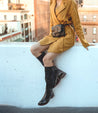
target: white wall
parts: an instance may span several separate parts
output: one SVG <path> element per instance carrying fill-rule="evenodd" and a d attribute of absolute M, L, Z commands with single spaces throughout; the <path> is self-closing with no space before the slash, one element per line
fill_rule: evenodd
<path fill-rule="evenodd" d="M 84 0 L 84 6 L 93 6 L 98 7 L 98 0 Z"/>
<path fill-rule="evenodd" d="M 20 3 L 25 5 L 25 10 L 33 11 L 32 12 L 34 15 L 34 0 L 20 0 Z"/>
<path fill-rule="evenodd" d="M 20 107 L 32 108 L 39 107 L 37 104 L 42 97 L 44 93 L 45 89 L 44 73 L 44 69 L 43 67 L 35 57 L 31 54 L 30 50 L 30 46 L 35 43 L 31 42 L 33 43 L 0 43 L 0 104 L 12 105 Z M 67 75 L 61 82 L 54 90 L 55 96 L 45 107 L 68 107 L 66 106 L 73 107 L 97 107 L 98 105 L 98 46 L 90 47 L 89 46 L 89 51 L 88 51 L 81 46 L 74 46 L 69 50 L 65 52 L 57 57 L 56 62 L 57 66 L 64 71 L 67 72 Z"/>
<path fill-rule="evenodd" d="M 8 0 L 1 0 L 0 3 L 0 10 L 8 10 Z"/>
<path fill-rule="evenodd" d="M 20 21 L 21 21 L 21 13 L 19 12 L 20 13 L 14 12 L 0 12 L 0 19 L 3 20 L 4 20 L 4 15 L 8 16 L 7 17 L 6 21 L 7 20 L 14 20 L 14 16 L 17 16 L 17 20 Z"/>

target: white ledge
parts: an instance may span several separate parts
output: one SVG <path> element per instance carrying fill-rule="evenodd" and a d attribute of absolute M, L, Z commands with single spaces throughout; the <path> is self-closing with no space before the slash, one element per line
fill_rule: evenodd
<path fill-rule="evenodd" d="M 30 46 L 34 43 L 32 42 L 30 43 L 0 43 L 0 104 L 7 105 L 11 105 L 20 107 L 33 108 L 39 107 L 37 104 L 42 97 L 44 93 L 45 89 L 44 70 L 44 68 L 36 58 L 32 55 L 30 51 Z M 88 51 L 81 46 L 75 46 L 70 49 L 57 57 L 55 62 L 58 67 L 67 73 L 67 75 L 61 82 L 54 90 L 55 96 L 54 98 L 50 100 L 50 102 L 46 105 L 43 107 L 98 107 L 98 46 L 89 47 L 89 51 Z"/>

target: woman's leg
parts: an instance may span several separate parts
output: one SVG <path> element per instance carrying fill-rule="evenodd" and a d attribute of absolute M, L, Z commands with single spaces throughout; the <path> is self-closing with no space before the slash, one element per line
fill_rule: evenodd
<path fill-rule="evenodd" d="M 44 65 L 43 62 L 43 57 L 47 54 L 44 52 L 47 48 L 48 50 L 49 45 L 42 46 L 38 43 L 36 44 L 31 46 L 31 53 L 39 60 L 42 65 Z"/>
<path fill-rule="evenodd" d="M 44 95 L 38 104 L 39 105 L 44 105 L 48 103 L 51 98 L 53 98 L 54 95 L 53 90 L 53 89 L 58 83 L 61 79 L 62 78 L 67 74 L 57 68 L 58 67 L 54 66 L 53 60 L 54 60 L 57 55 L 58 57 L 58 54 L 56 53 L 48 53 L 44 56 L 43 60 L 45 68 L 45 73 L 46 87 L 45 94 Z"/>
<path fill-rule="evenodd" d="M 55 73 L 53 61 L 54 59 L 58 54 L 54 53 L 48 53 L 44 56 L 43 61 L 45 68 L 45 73 L 46 87 L 45 94 L 44 95 L 38 104 L 39 105 L 44 105 L 48 103 L 51 98 L 53 98 L 54 94 L 53 91 L 54 83 L 55 85 L 56 75 Z"/>
<path fill-rule="evenodd" d="M 53 60 L 59 55 L 56 53 L 48 53 L 44 56 L 43 61 L 45 67 L 49 67 L 54 66 Z"/>
<path fill-rule="evenodd" d="M 65 75 L 65 73 L 60 70 L 56 67 L 55 67 L 53 62 L 54 58 L 59 54 L 53 53 L 47 53 L 47 54 L 42 51 L 44 51 L 48 49 L 49 47 L 49 45 L 43 46 L 42 46 L 38 43 L 36 44 L 31 46 L 31 52 L 37 59 L 38 57 L 38 59 L 44 66 L 45 64 L 45 73 L 46 87 L 46 91 L 44 96 L 38 104 L 40 105 L 44 105 L 48 103 L 50 99 L 54 96 L 54 94 L 52 90 L 58 83 L 59 80 L 60 82 L 61 79 L 63 74 L 64 77 Z M 56 78 L 58 80 L 58 82 L 57 80 L 56 82 Z M 44 64 L 43 63 L 44 61 Z"/>
<path fill-rule="evenodd" d="M 55 66 L 54 62 L 53 62 L 56 57 L 56 56 L 60 55 L 56 53 L 48 53 L 44 56 L 43 60 L 45 68 L 46 67 L 52 67 L 52 65 L 55 71 L 55 76 L 56 74 L 55 79 L 55 83 L 53 87 L 56 87 L 59 83 L 62 78 L 65 78 L 63 77 L 67 74 Z"/>
<path fill-rule="evenodd" d="M 38 43 L 36 44 L 31 46 L 31 52 L 41 63 L 43 66 L 45 63 L 46 68 L 48 66 L 53 66 L 54 64 L 53 62 L 54 58 L 59 54 L 53 53 L 49 53 L 45 54 L 47 53 L 43 52 L 49 48 L 49 45 L 42 46 Z M 62 77 L 63 78 L 65 74 L 65 73 L 57 68 L 56 67 L 57 71 L 57 74 L 58 80 L 55 86 L 58 84 Z M 44 64 L 43 62 L 44 60 Z M 45 57 L 44 58 L 44 56 L 45 56 Z"/>
<path fill-rule="evenodd" d="M 33 45 L 32 45 L 30 49 L 32 54 L 36 57 L 39 57 L 42 53 L 44 51 L 48 49 L 49 47 L 49 45 L 41 46 L 39 42 L 37 43 Z"/>

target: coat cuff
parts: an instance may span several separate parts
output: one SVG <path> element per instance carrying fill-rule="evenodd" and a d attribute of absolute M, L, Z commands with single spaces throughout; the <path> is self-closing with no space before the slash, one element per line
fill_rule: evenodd
<path fill-rule="evenodd" d="M 83 43 L 84 48 L 86 48 L 91 45 L 88 43 L 84 44 Z"/>

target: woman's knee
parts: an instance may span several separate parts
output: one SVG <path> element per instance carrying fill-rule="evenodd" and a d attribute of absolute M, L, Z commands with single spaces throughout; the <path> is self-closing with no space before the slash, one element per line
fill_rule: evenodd
<path fill-rule="evenodd" d="M 44 64 L 45 64 L 52 61 L 53 60 L 51 55 L 48 55 L 46 54 L 43 59 Z"/>
<path fill-rule="evenodd" d="M 39 45 L 37 44 L 33 45 L 32 45 L 30 49 L 30 50 L 33 55 L 37 55 L 35 54 L 38 53 L 39 51 Z"/>
<path fill-rule="evenodd" d="M 31 52 L 34 56 L 35 52 L 35 49 L 33 45 L 32 45 L 30 49 Z"/>

